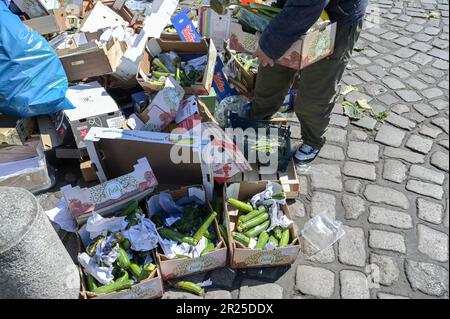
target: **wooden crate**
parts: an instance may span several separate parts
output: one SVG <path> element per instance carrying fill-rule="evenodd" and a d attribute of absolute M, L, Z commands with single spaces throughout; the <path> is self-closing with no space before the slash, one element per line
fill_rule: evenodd
<path fill-rule="evenodd" d="M 237 174 L 226 183 L 241 182 L 274 181 L 275 181 L 281 184 L 286 195 L 288 199 L 297 199 L 300 194 L 300 185 L 295 164 L 292 159 L 285 172 L 279 172 L 275 174 L 266 174 L 265 171 L 266 170 L 264 166 L 260 166 L 257 164 L 251 164 L 253 170 L 248 172 Z"/>

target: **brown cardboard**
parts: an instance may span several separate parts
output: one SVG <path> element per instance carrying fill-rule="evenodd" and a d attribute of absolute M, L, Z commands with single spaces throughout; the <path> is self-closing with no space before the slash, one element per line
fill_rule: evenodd
<path fill-rule="evenodd" d="M 67 16 L 64 8 L 60 8 L 52 10 L 50 15 L 43 16 L 24 21 L 24 25 L 25 24 L 30 27 L 35 31 L 42 35 L 61 32 L 66 30 L 70 27 L 67 22 Z"/>
<path fill-rule="evenodd" d="M 81 279 L 81 289 L 80 294 L 83 299 L 154 299 L 162 297 L 163 293 L 164 293 L 163 284 L 160 271 L 156 262 L 157 269 L 151 274 L 150 274 L 149 278 L 138 283 L 131 287 L 131 288 L 111 293 L 110 294 L 98 295 L 86 290 L 86 277 L 80 264 L 78 267 Z M 79 253 L 84 252 L 84 248 L 77 233 L 78 249 Z M 156 261 L 156 257 L 152 258 Z"/>
<path fill-rule="evenodd" d="M 150 39 L 147 44 L 144 50 L 142 59 L 139 65 L 136 79 L 145 91 L 150 92 L 158 91 L 159 89 L 144 80 L 143 75 L 147 76 L 150 72 L 151 62 L 154 57 L 160 53 L 173 51 L 180 54 L 208 54 L 208 62 L 202 82 L 197 83 L 189 87 L 183 87 L 187 95 L 208 95 L 212 86 L 213 76 L 217 55 L 217 51 L 213 42 L 208 39 L 203 40 L 200 42 L 165 41 L 158 39 Z"/>
<path fill-rule="evenodd" d="M 316 30 L 305 34 L 288 49 L 288 50 L 276 63 L 293 69 L 300 70 L 311 64 L 321 60 L 331 55 L 334 51 L 337 23 L 331 23 Z M 230 48 L 239 52 L 246 52 L 252 54 L 256 51 L 258 44 L 258 36 L 244 31 L 242 27 L 237 21 L 233 21 L 231 27 Z"/>
<path fill-rule="evenodd" d="M 28 159 L 36 157 L 39 155 L 37 149 L 40 143 L 40 139 L 39 136 L 33 136 L 23 145 L 16 145 L 0 144 L 0 164 L 3 163 L 19 161 Z"/>
<path fill-rule="evenodd" d="M 227 259 L 227 249 L 225 241 L 222 237 L 218 228 L 217 218 L 214 223 L 217 237 L 220 241 L 217 247 L 211 252 L 196 258 L 175 259 L 171 259 L 164 255 L 157 252 L 156 254 L 158 263 L 160 267 L 163 280 L 168 280 L 178 278 L 212 270 L 218 268 L 225 267 Z M 188 191 L 189 187 L 185 187 L 175 191 L 169 192 L 175 201 L 183 197 L 188 195 Z M 209 201 L 207 198 L 206 204 L 209 214 L 213 211 Z M 203 187 L 198 185 L 192 187 L 204 189 Z"/>
<path fill-rule="evenodd" d="M 23 145 L 36 128 L 36 122 L 35 118 L 24 118 L 20 119 L 15 117 L 4 115 L 0 115 L 0 144 L 5 143 L 11 145 Z"/>
<path fill-rule="evenodd" d="M 113 39 L 100 48 L 95 42 L 89 42 L 80 46 L 75 49 L 66 49 L 57 51 L 69 81 L 76 81 L 95 76 L 99 76 L 107 74 L 114 73 L 120 63 L 120 59 L 126 50 L 127 46 L 124 42 L 117 41 Z"/>
<path fill-rule="evenodd" d="M 89 155 L 95 166 L 96 172 L 102 182 L 129 173 L 135 162 L 140 158 L 147 158 L 155 174 L 159 184 L 157 190 L 177 189 L 184 186 L 203 184 L 208 176 L 205 176 L 198 158 L 199 154 L 192 146 L 187 145 L 190 158 L 196 160 L 190 163 L 173 163 L 170 159 L 171 149 L 177 142 L 165 141 L 161 140 L 172 135 L 161 133 L 120 130 L 101 128 L 91 128 L 88 135 L 85 140 L 87 144 Z"/>
<path fill-rule="evenodd" d="M 80 168 L 84 181 L 88 183 L 95 181 L 98 181 L 98 178 L 92 165 L 92 163 L 89 159 L 89 161 L 84 161 L 80 163 Z"/>
<path fill-rule="evenodd" d="M 233 239 L 231 233 L 234 231 L 238 216 L 238 210 L 227 204 L 227 189 L 230 184 L 226 184 L 223 195 L 224 201 L 224 213 L 226 221 L 226 227 L 228 235 L 228 245 L 230 248 L 231 268 L 251 268 L 270 267 L 293 264 L 295 261 L 300 251 L 300 240 L 292 224 L 289 228 L 291 235 L 294 239 L 290 245 L 283 248 L 276 248 L 272 250 L 249 249 L 244 247 Z M 239 183 L 239 200 L 246 201 L 254 195 L 265 190 L 267 182 L 262 181 L 260 182 L 251 183 L 243 182 Z M 284 205 L 282 208 L 287 217 L 291 218 L 288 206 Z"/>
<path fill-rule="evenodd" d="M 257 75 L 257 71 L 247 70 L 244 67 L 244 66 L 235 59 L 232 60 L 231 63 L 227 63 L 231 60 L 233 54 L 230 49 L 228 44 L 225 41 L 224 45 L 225 53 L 225 62 L 233 71 L 235 75 L 232 79 L 238 82 L 238 88 L 243 89 L 243 93 L 247 96 L 251 97 L 253 96 L 256 83 Z"/>

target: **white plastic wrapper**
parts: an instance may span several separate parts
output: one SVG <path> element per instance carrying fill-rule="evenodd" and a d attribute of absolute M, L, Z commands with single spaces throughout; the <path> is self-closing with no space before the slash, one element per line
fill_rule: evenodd
<path fill-rule="evenodd" d="M 104 218 L 96 212 L 93 212 L 92 215 L 88 220 L 86 226 L 86 231 L 90 233 L 90 238 L 93 239 L 99 237 L 97 236 L 102 236 L 106 237 L 108 232 L 119 232 L 123 230 L 127 227 L 128 223 L 125 219 L 125 217 L 118 217 Z"/>
<path fill-rule="evenodd" d="M 96 258 L 98 256 L 101 262 L 102 262 L 108 266 L 110 266 L 118 259 L 119 255 L 119 248 L 117 245 L 113 247 L 112 248 L 112 243 L 117 239 L 113 236 L 111 236 L 104 240 L 96 249 L 95 254 Z"/>
<path fill-rule="evenodd" d="M 331 246 L 335 243 L 346 234 L 342 227 L 342 223 L 338 221 L 330 219 L 330 217 L 325 213 L 321 213 L 321 214 L 313 218 L 306 223 L 301 233 L 302 237 L 310 243 L 313 247 L 319 251 L 325 250 Z"/>
<path fill-rule="evenodd" d="M 125 231 L 122 231 L 122 235 L 130 241 L 131 245 L 131 249 L 135 251 L 148 251 L 154 249 L 158 245 L 159 237 L 157 232 L 156 225 L 152 221 L 148 219 L 142 214 L 135 214 L 138 221 L 138 224 Z"/>
<path fill-rule="evenodd" d="M 100 267 L 94 257 L 91 258 L 87 253 L 83 253 L 78 256 L 78 260 L 80 264 L 83 268 L 86 273 L 91 275 L 98 281 L 102 284 L 105 285 L 109 284 L 114 278 L 112 274 L 113 268 L 112 266 L 108 267 Z"/>
<path fill-rule="evenodd" d="M 269 215 L 271 219 L 271 224 L 267 231 L 274 229 L 277 225 L 283 228 L 286 228 L 293 223 L 284 213 L 280 206 L 286 204 L 286 200 L 284 199 L 280 200 L 271 198 L 273 194 L 283 191 L 282 190 L 281 186 L 270 181 L 269 181 L 264 191 L 253 196 L 250 202 L 254 208 L 261 205 L 265 205 L 269 207 Z"/>

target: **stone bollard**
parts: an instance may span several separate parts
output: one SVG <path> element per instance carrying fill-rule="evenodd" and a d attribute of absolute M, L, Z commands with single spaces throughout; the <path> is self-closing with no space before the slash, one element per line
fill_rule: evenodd
<path fill-rule="evenodd" d="M 30 192 L 20 188 L 0 187 L 0 298 L 43 299 L 79 299 L 80 279 L 78 270 L 37 200 Z"/>

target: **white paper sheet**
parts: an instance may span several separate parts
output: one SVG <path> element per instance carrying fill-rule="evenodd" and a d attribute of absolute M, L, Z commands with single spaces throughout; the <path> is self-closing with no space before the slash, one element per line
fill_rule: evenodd
<path fill-rule="evenodd" d="M 45 212 L 49 219 L 53 222 L 57 224 L 64 230 L 68 232 L 76 232 L 77 228 L 77 226 L 75 222 L 69 213 L 67 205 L 63 197 L 56 205 L 55 208 L 52 209 Z"/>

